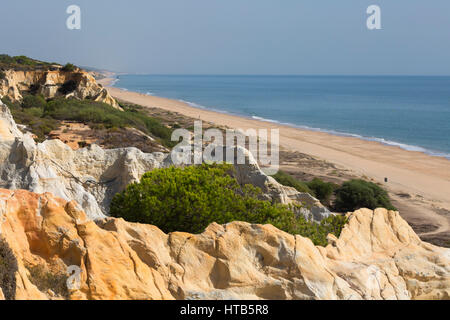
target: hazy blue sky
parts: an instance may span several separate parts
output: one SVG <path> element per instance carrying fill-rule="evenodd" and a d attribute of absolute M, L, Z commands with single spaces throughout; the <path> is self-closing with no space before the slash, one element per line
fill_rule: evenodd
<path fill-rule="evenodd" d="M 91 66 L 123 72 L 193 74 L 423 74 L 450 75 L 450 0 L 444 0 L 200 0 L 39 0 L 4 0 L 1 5 L 0 34 L 0 52 L 16 55 L 22 54 L 41 59 L 64 63 L 68 61 L 84 66 Z M 372 4 L 379 4 L 382 10 L 382 30 L 369 31 L 366 27 L 366 8 Z M 66 28 L 66 8 L 73 3 L 82 8 L 82 29 L 71 31 Z"/>

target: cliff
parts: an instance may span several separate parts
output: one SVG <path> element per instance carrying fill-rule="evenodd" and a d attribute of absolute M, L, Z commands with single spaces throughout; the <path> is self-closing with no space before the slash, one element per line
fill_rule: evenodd
<path fill-rule="evenodd" d="M 203 234 L 195 235 L 183 233 L 165 234 L 154 226 L 128 223 L 121 219 L 106 218 L 96 223 L 88 219 L 76 202 L 68 202 L 48 194 L 38 194 L 25 191 L 0 190 L 0 234 L 7 246 L 11 248 L 17 263 L 17 270 L 13 270 L 13 283 L 4 287 L 1 295 L 18 299 L 154 299 L 390 299 L 450 299 L 450 250 L 422 242 L 398 213 L 381 209 L 374 211 L 363 209 L 349 215 L 349 222 L 338 239 L 329 235 L 329 244 L 326 248 L 314 246 L 309 239 L 285 233 L 269 225 L 255 225 L 239 222 L 223 225 L 211 224 Z M 79 266 L 81 271 L 79 285 L 66 292 L 64 288 L 69 266 Z"/>
<path fill-rule="evenodd" d="M 3 72 L 4 76 L 0 81 L 0 96 L 7 96 L 14 101 L 22 100 L 22 92 L 32 92 L 42 94 L 47 100 L 59 96 L 63 96 L 67 98 L 90 99 L 108 104 L 116 108 L 120 109 L 120 107 L 115 99 L 109 94 L 107 90 L 97 83 L 93 76 L 79 68 L 74 71 L 63 71 L 62 69 L 52 70 L 15 70 L 11 69 Z M 70 84 L 70 92 L 65 92 L 65 90 L 61 90 L 62 86 Z"/>
<path fill-rule="evenodd" d="M 0 177 L 0 188 L 13 190 L 23 189 L 38 193 L 49 192 L 68 201 L 73 200 L 77 201 L 90 218 L 94 220 L 105 217 L 108 212 L 110 202 L 115 194 L 124 190 L 128 184 L 139 181 L 143 174 L 154 169 L 173 165 L 170 154 L 157 152 L 153 153 L 144 153 L 135 148 L 122 148 L 105 150 L 96 145 L 74 151 L 68 146 L 59 140 L 47 140 L 42 143 L 36 143 L 29 134 L 22 134 L 18 129 L 7 107 L 0 103 Z M 253 157 L 245 150 L 240 150 L 246 153 L 247 165 L 236 165 L 237 179 L 242 184 L 252 184 L 261 188 L 266 195 L 267 199 L 273 199 L 282 203 L 300 202 L 306 204 L 301 213 L 311 219 L 318 221 L 329 216 L 330 212 L 316 199 L 307 194 L 299 193 L 295 189 L 282 186 L 262 172 Z"/>

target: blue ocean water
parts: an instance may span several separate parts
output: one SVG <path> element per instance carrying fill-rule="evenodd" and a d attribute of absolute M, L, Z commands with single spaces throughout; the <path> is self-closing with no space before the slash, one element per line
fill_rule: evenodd
<path fill-rule="evenodd" d="M 350 135 L 398 146 L 408 150 L 419 151 L 438 156 L 450 157 L 450 77 L 357 76 L 187 76 L 165 75 L 120 75 L 114 86 L 146 94 L 181 100 L 189 103 L 194 106 L 306 128 L 342 135 Z"/>

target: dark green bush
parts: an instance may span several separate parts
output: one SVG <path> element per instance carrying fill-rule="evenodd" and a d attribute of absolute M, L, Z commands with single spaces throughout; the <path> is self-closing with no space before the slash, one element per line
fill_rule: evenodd
<path fill-rule="evenodd" d="M 335 209 L 340 212 L 345 212 L 354 211 L 363 208 L 374 209 L 382 207 L 391 210 L 396 210 L 391 203 L 387 191 L 374 183 L 365 181 L 363 180 L 356 179 L 345 182 L 336 192 Z"/>
<path fill-rule="evenodd" d="M 329 206 L 330 204 L 331 198 L 334 192 L 337 187 L 335 184 L 323 181 L 315 177 L 312 181 L 307 183 L 307 186 L 313 191 L 313 195 L 319 200 L 320 200 L 323 205 Z"/>
<path fill-rule="evenodd" d="M 44 110 L 47 104 L 46 100 L 40 95 L 27 95 L 23 97 L 22 106 L 22 108 L 26 109 L 31 108 L 38 108 Z"/>
<path fill-rule="evenodd" d="M 76 66 L 70 63 L 67 63 L 61 70 L 65 72 L 72 72 L 76 70 Z"/>
<path fill-rule="evenodd" d="M 0 238 L 0 288 L 1 288 L 6 300 L 14 300 L 16 292 L 16 281 L 15 274 L 18 270 L 17 260 L 12 251 L 4 239 Z"/>
<path fill-rule="evenodd" d="M 0 80 L 1 80 L 6 78 L 6 76 L 5 72 L 4 72 L 0 70 Z"/>
<path fill-rule="evenodd" d="M 315 196 L 314 192 L 309 188 L 307 184 L 303 182 L 296 179 L 290 175 L 280 170 L 277 174 L 272 176 L 276 181 L 285 186 L 293 187 L 294 188 L 298 191 L 304 193 L 308 193 L 314 196 Z"/>
<path fill-rule="evenodd" d="M 292 187 L 301 192 L 308 193 L 320 200 L 324 205 L 329 206 L 330 204 L 331 198 L 337 186 L 333 183 L 325 182 L 317 178 L 316 178 L 310 182 L 305 182 L 301 181 L 286 173 L 280 170 L 273 178 L 282 185 Z"/>
<path fill-rule="evenodd" d="M 142 177 L 141 182 L 129 185 L 124 192 L 116 194 L 111 203 L 110 214 L 114 217 L 121 217 L 129 221 L 156 225 L 165 232 L 180 231 L 194 233 L 202 233 L 207 226 L 213 222 L 224 224 L 234 221 L 244 221 L 256 224 L 271 224 L 280 229 L 293 234 L 298 234 L 309 237 L 318 245 L 326 245 L 326 238 L 328 231 L 338 229 L 338 224 L 334 221 L 321 225 L 306 221 L 303 216 L 296 217 L 292 208 L 282 205 L 263 201 L 258 198 L 262 190 L 249 185 L 241 187 L 233 176 L 233 169 L 232 165 L 203 165 L 184 168 L 174 168 L 158 169 L 147 173 Z"/>

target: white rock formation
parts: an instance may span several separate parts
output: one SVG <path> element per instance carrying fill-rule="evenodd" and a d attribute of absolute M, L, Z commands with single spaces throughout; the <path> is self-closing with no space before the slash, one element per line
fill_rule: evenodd
<path fill-rule="evenodd" d="M 17 138 L 22 138 L 23 136 L 22 132 L 18 128 L 10 113 L 9 109 L 1 100 L 1 95 L 0 97 L 0 114 L 2 115 L 0 118 L 0 142 L 7 141 L 13 141 Z"/>
<path fill-rule="evenodd" d="M 74 200 L 79 203 L 90 219 L 101 219 L 108 213 L 110 202 L 115 194 L 124 190 L 128 184 L 139 181 L 143 174 L 154 169 L 173 165 L 170 154 L 158 153 L 144 153 L 135 148 L 129 148 L 105 150 L 96 145 L 75 151 L 59 140 L 48 140 L 42 143 L 35 143 L 30 134 L 22 134 L 16 125 L 7 106 L 0 106 L 0 188 L 13 190 L 22 189 L 37 193 L 49 192 L 58 197 L 69 201 Z M 244 148 L 248 161 L 243 165 L 236 165 L 238 181 L 242 184 L 252 184 L 262 189 L 268 199 L 285 203 L 300 202 L 306 205 L 302 213 L 310 219 L 319 221 L 331 214 L 321 203 L 309 195 L 299 193 L 295 189 L 282 186 L 272 178 L 264 175 L 251 155 Z"/>

